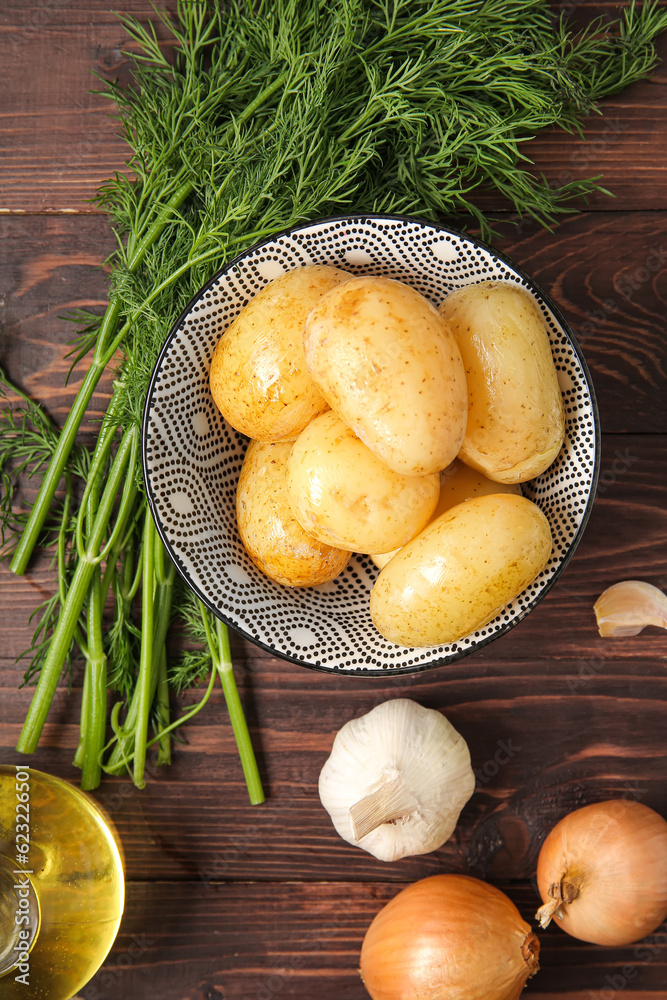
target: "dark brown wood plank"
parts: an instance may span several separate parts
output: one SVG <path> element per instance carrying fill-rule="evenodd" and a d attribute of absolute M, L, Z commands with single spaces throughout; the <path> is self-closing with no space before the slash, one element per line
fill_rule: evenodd
<path fill-rule="evenodd" d="M 43 2 L 3 4 L 0 13 L 0 60 L 3 66 L 3 106 L 0 121 L 0 146 L 5 152 L 0 178 L 0 209 L 12 212 L 99 212 L 91 203 L 100 184 L 125 164 L 129 152 L 112 117 L 113 104 L 99 93 L 102 79 L 129 81 L 129 61 L 124 52 L 133 46 L 114 9 L 100 0 L 72 4 L 57 0 Z M 143 22 L 156 21 L 161 36 L 165 35 L 148 0 L 130 0 L 117 9 L 120 14 L 133 16 Z M 159 6 L 172 12 L 177 5 L 171 0 Z"/>
<path fill-rule="evenodd" d="M 114 249 L 114 238 L 106 217 L 61 215 L 50 217 L 20 216 L 0 216 L 0 274 L 2 278 L 2 292 L 0 296 L 0 364 L 11 381 L 43 405 L 57 424 L 63 425 L 85 373 L 85 364 L 78 365 L 66 383 L 71 363 L 67 356 L 79 326 L 65 318 L 81 309 L 102 315 L 108 300 L 108 278 L 103 265 Z M 111 374 L 103 380 L 83 431 L 90 437 L 94 430 L 94 415 L 105 411 L 111 383 Z"/>
<path fill-rule="evenodd" d="M 253 698 L 242 685 L 267 794 L 265 805 L 249 807 L 225 709 L 218 695 L 185 731 L 186 745 L 176 748 L 170 769 L 149 768 L 149 785 L 140 792 L 126 778 L 105 778 L 95 796 L 114 821 L 124 847 L 128 879 L 183 881 L 357 880 L 402 882 L 446 869 L 492 879 L 531 879 L 541 842 L 556 820 L 573 808 L 594 801 L 630 795 L 666 815 L 664 743 L 666 680 L 642 676 L 632 664 L 617 660 L 607 675 L 581 679 L 575 674 L 553 677 L 548 659 L 532 665 L 541 691 L 529 677 L 495 663 L 484 675 L 460 679 L 443 677 L 443 671 L 412 679 L 406 686 L 355 684 L 305 672 L 301 689 L 287 704 L 276 700 L 285 665 L 277 663 L 273 671 L 252 665 Z M 338 727 L 386 698 L 407 697 L 443 712 L 467 740 L 477 778 L 476 791 L 461 816 L 454 839 L 432 854 L 386 865 L 339 839 L 318 799 L 317 780 Z M 0 752 L 0 763 L 23 763 L 79 781 L 71 762 L 75 748 L 79 689 L 70 698 L 58 697 L 38 752 L 26 760 L 5 745 Z M 0 719 L 4 741 L 15 741 L 21 717 L 13 706 L 10 724 Z M 295 690 L 299 677 L 287 677 Z M 245 679 L 237 657 L 239 680 Z"/>
<path fill-rule="evenodd" d="M 357 971 L 361 945 L 366 929 L 376 913 L 398 891 L 396 886 L 378 881 L 374 886 L 351 883 L 303 885 L 253 884 L 131 884 L 127 909 L 116 944 L 102 970 L 79 995 L 80 1000 L 100 1000 L 104 995 L 132 1000 L 153 996 L 168 1000 L 271 1000 L 275 997 L 363 1000 L 368 997 Z M 603 949 L 570 939 L 556 927 L 540 933 L 540 971 L 528 982 L 524 995 L 540 1000 L 566 996 L 572 1000 L 609 1000 L 617 994 L 637 1000 L 654 1000 L 663 995 L 667 958 L 665 926 L 642 944 L 620 949 Z M 532 926 L 537 897 L 532 888 L 501 885 Z"/>

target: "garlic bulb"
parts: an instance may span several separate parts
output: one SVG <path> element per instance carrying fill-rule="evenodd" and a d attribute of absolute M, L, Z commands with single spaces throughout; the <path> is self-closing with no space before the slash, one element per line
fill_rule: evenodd
<path fill-rule="evenodd" d="M 653 625 L 667 629 L 667 595 L 661 590 L 646 582 L 634 580 L 626 580 L 608 587 L 600 596 L 594 606 L 599 632 L 602 637 L 633 636 L 639 634 L 645 626 Z"/>
<path fill-rule="evenodd" d="M 320 798 L 340 836 L 384 862 L 434 851 L 447 841 L 453 832 L 461 810 L 472 794 L 475 782 L 467 744 L 441 713 L 424 707 L 408 699 L 396 699 L 382 703 L 367 714 L 344 725 L 335 737 L 331 754 L 321 771 L 319 782 Z"/>

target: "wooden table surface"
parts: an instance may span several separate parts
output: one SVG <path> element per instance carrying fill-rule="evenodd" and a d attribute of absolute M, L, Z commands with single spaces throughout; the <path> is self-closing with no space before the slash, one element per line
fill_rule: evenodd
<path fill-rule="evenodd" d="M 528 223 L 496 242 L 551 293 L 582 343 L 597 392 L 603 434 L 600 484 L 589 525 L 574 558 L 553 590 L 525 621 L 499 641 L 447 668 L 394 679 L 330 676 L 280 661 L 236 637 L 232 644 L 237 673 L 268 797 L 265 805 L 249 806 L 220 691 L 192 723 L 168 770 L 154 769 L 144 792 L 120 778 L 105 778 L 96 795 L 117 824 L 126 857 L 127 906 L 118 939 L 104 966 L 81 997 L 132 1000 L 271 1000 L 276 997 L 360 1000 L 366 995 L 356 971 L 361 940 L 373 914 L 407 882 L 442 871 L 470 873 L 503 887 L 531 923 L 537 902 L 533 881 L 537 853 L 548 828 L 573 807 L 610 797 L 632 797 L 667 815 L 667 689 L 665 632 L 652 627 L 635 638 L 602 641 L 597 632 L 592 604 L 606 585 L 630 577 L 667 587 L 667 415 L 665 403 L 667 264 L 667 63 L 651 77 L 606 103 L 586 129 L 587 142 L 559 133 L 538 136 L 527 149 L 551 182 L 598 174 L 616 197 L 593 196 L 586 210 L 564 219 L 552 233 Z M 124 31 L 102 0 L 68 4 L 61 0 L 0 2 L 1 115 L 0 138 L 0 364 L 61 423 L 79 381 L 64 385 L 69 324 L 61 317 L 76 306 L 102 312 L 107 295 L 103 262 L 115 245 L 106 217 L 89 203 L 99 183 L 124 164 L 126 151 L 91 74 L 127 78 Z M 318 799 L 317 779 L 336 732 L 348 719 L 399 693 L 444 712 L 468 742 L 479 781 L 452 840 L 433 854 L 386 865 L 338 839 Z M 637 1000 L 667 996 L 667 925 L 638 946 L 606 950 L 570 939 L 556 926 L 541 933 L 541 972 L 527 984 L 526 997 L 586 1000 L 622 995 Z M 14 746 L 31 696 L 15 660 L 31 639 L 30 613 L 53 591 L 51 568 L 39 559 L 22 579 L 0 566 L 0 763 L 18 763 Z M 60 688 L 32 766 L 77 781 L 72 761 L 77 735 L 80 673 L 70 694 Z M 150 18 L 148 0 L 124 1 L 121 10 Z M 576 4 L 582 17 L 605 10 L 604 4 Z M 191 691 L 179 703 L 188 705 L 199 697 Z M 658 45 L 667 58 L 667 36 Z"/>

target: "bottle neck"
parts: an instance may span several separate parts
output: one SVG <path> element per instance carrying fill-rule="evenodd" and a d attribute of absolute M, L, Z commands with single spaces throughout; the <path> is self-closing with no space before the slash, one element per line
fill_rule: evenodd
<path fill-rule="evenodd" d="M 39 902 L 29 874 L 21 870 L 21 866 L 10 856 L 0 855 L 0 977 L 18 967 L 26 958 L 38 935 L 40 922 L 40 913 Z"/>

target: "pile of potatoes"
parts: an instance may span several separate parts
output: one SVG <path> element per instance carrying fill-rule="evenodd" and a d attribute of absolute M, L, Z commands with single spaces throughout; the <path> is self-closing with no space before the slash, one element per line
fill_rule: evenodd
<path fill-rule="evenodd" d="M 538 476 L 553 462 L 564 441 L 564 410 L 548 336 L 540 310 L 526 291 L 511 282 L 484 281 L 455 290 L 436 309 L 422 294 L 402 282 L 379 276 L 354 276 L 334 266 L 314 265 L 295 269 L 268 283 L 243 309 L 216 345 L 210 372 L 212 398 L 230 425 L 251 438 L 237 486 L 237 520 L 240 537 L 252 561 L 272 580 L 289 587 L 315 586 L 333 579 L 345 568 L 353 551 L 369 554 L 381 570 L 370 595 L 370 613 L 377 630 L 388 640 L 408 647 L 450 644 L 489 622 L 546 567 L 552 547 L 549 523 L 538 507 L 522 495 L 518 484 Z"/>

